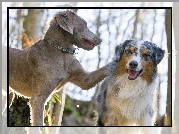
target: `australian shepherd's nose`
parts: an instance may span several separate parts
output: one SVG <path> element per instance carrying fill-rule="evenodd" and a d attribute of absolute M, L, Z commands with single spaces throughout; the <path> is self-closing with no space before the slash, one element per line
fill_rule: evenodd
<path fill-rule="evenodd" d="M 130 80 L 134 80 L 143 72 L 142 68 L 140 71 L 136 71 L 138 66 L 138 62 L 134 60 L 132 60 L 129 64 L 129 69 L 126 69 L 128 74 L 128 79 Z"/>

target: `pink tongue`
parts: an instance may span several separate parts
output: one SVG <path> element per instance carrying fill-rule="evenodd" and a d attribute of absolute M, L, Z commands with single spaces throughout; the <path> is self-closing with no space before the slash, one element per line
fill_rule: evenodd
<path fill-rule="evenodd" d="M 139 74 L 139 71 L 129 70 L 127 70 L 128 75 L 129 74 L 128 78 L 131 79 L 136 79 Z"/>

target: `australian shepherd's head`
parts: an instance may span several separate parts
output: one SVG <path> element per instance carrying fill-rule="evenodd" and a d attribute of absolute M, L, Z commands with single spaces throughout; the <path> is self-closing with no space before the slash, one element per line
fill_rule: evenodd
<path fill-rule="evenodd" d="M 115 52 L 115 59 L 118 63 L 117 71 L 117 75 L 121 76 L 127 73 L 128 75 L 128 79 L 131 80 L 135 80 L 139 78 L 137 77 L 141 77 L 145 82 L 150 83 L 154 80 L 155 80 L 157 69 L 157 63 L 158 65 L 164 56 L 165 51 L 158 47 L 154 44 L 150 42 L 147 41 L 135 40 L 130 39 L 132 40 L 127 40 L 125 41 L 121 44 L 116 47 Z"/>

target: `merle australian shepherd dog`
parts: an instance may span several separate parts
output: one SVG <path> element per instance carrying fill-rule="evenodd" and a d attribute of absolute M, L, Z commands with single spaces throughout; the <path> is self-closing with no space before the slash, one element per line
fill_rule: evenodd
<path fill-rule="evenodd" d="M 97 96 L 97 103 L 96 108 L 98 116 L 97 123 L 98 126 L 153 126 L 156 118 L 156 114 L 157 108 L 156 104 L 157 96 L 156 85 L 157 69 L 157 65 L 160 63 L 164 56 L 165 51 L 160 48 L 156 45 L 152 43 L 147 41 L 135 40 L 126 40 L 121 44 L 116 47 L 115 52 L 115 56 L 114 60 L 116 61 L 115 72 L 109 76 L 104 80 L 102 84 L 99 92 Z"/>

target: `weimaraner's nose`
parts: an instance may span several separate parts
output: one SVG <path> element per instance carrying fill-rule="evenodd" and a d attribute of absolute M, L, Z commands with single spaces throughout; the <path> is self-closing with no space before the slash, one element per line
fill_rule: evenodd
<path fill-rule="evenodd" d="M 102 41 L 101 37 L 100 39 L 99 36 L 96 36 L 95 40 L 96 44 L 97 45 L 101 43 Z"/>

